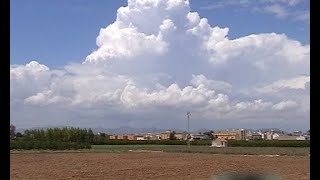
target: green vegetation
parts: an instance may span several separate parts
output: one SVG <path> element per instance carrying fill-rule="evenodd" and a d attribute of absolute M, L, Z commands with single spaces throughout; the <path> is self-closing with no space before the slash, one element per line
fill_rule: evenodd
<path fill-rule="evenodd" d="M 228 140 L 228 146 L 237 147 L 310 147 L 310 141 L 288 140 L 280 140 L 282 141 L 276 140 L 253 140 L 249 141 L 241 140 Z"/>
<path fill-rule="evenodd" d="M 294 141 L 290 140 L 286 141 L 270 140 L 253 140 L 249 141 L 241 140 L 228 140 L 228 146 L 233 147 L 310 147 L 310 141 Z M 186 145 L 188 141 L 178 140 L 146 140 L 142 141 L 136 140 L 111 140 L 104 138 L 102 140 L 98 141 L 94 141 L 94 145 Z M 191 141 L 191 145 L 196 146 L 209 146 L 212 144 L 212 140 L 193 140 L 195 141 Z"/>
<path fill-rule="evenodd" d="M 17 149 L 30 150 L 34 149 L 51 150 L 70 150 L 85 149 L 89 149 L 91 148 L 91 144 L 87 143 L 68 142 L 54 141 L 42 141 L 28 140 L 24 140 L 20 139 L 18 140 L 11 140 L 10 143 L 10 149 Z"/>
<path fill-rule="evenodd" d="M 112 140 L 106 139 L 103 141 L 97 141 L 93 143 L 96 145 L 186 145 L 187 143 L 187 141 L 183 140 L 143 140 L 145 141 L 137 140 Z M 212 144 L 212 140 L 193 140 L 195 141 L 191 141 L 191 145 L 202 146 L 208 146 Z"/>
<path fill-rule="evenodd" d="M 171 152 L 194 153 L 199 153 L 222 154 L 230 154 L 253 155 L 280 155 L 301 156 L 305 156 L 310 153 L 310 149 L 306 147 L 306 148 L 281 147 L 233 147 L 217 148 L 206 146 L 193 146 L 187 147 L 189 146 L 175 145 L 93 145 L 91 149 L 95 152 L 117 152 L 140 151 L 156 151 Z"/>
<path fill-rule="evenodd" d="M 176 140 L 175 134 L 177 133 L 174 131 L 170 133 L 170 135 L 169 139 L 172 140 Z"/>
<path fill-rule="evenodd" d="M 91 129 L 69 128 L 51 128 L 44 130 L 45 129 L 33 130 L 26 130 L 23 135 L 16 136 L 10 140 L 10 149 L 24 149 L 28 150 L 33 149 L 48 149 L 53 150 L 76 149 L 90 149 L 92 144 L 94 140 L 94 135 Z"/>

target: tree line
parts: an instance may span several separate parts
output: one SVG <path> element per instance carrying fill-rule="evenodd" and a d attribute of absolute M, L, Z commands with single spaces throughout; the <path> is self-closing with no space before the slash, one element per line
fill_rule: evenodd
<path fill-rule="evenodd" d="M 10 149 L 51 149 L 55 150 L 72 149 L 90 149 L 95 139 L 95 135 L 91 129 L 73 128 L 75 127 L 67 128 L 68 127 L 60 128 L 37 129 L 31 130 L 25 130 L 24 134 L 15 133 L 15 127 L 10 126 Z"/>

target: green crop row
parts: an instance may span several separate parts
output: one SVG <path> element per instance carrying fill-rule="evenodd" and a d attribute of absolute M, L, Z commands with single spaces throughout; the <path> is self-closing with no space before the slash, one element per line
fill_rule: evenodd
<path fill-rule="evenodd" d="M 68 150 L 87 149 L 91 149 L 91 145 L 88 143 L 67 142 L 49 141 L 44 141 L 24 140 L 10 140 L 10 149 L 12 150 L 17 149 L 30 150 L 34 149 L 49 150 Z"/>
<path fill-rule="evenodd" d="M 94 142 L 95 145 L 187 145 L 187 141 L 177 140 L 115 140 L 105 139 L 104 141 Z M 195 140 L 190 142 L 191 145 L 211 145 L 212 140 Z"/>
<path fill-rule="evenodd" d="M 254 140 L 250 141 L 240 140 L 228 140 L 228 146 L 235 147 L 310 147 L 310 141 L 291 140 Z"/>

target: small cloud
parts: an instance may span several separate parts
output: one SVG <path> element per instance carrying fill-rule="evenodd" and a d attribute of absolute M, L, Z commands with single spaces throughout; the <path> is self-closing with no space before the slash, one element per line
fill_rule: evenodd
<path fill-rule="evenodd" d="M 218 1 L 211 3 L 206 6 L 199 7 L 201 8 L 199 9 L 208 10 L 212 10 L 226 7 L 230 6 L 234 6 L 247 7 L 249 6 L 251 2 L 248 0 L 230 0 L 226 1 Z"/>
<path fill-rule="evenodd" d="M 271 5 L 264 8 L 264 10 L 268 13 L 274 14 L 277 18 L 286 18 L 289 14 L 286 8 L 278 4 L 273 4 L 275 5 Z"/>
<path fill-rule="evenodd" d="M 308 11 L 304 11 L 306 12 L 302 12 L 298 14 L 294 17 L 294 20 L 299 21 L 307 22 L 309 25 L 310 21 L 310 12 Z"/>
<path fill-rule="evenodd" d="M 272 106 L 272 109 L 277 110 L 286 110 L 297 107 L 298 105 L 296 102 L 292 101 L 282 101 Z"/>
<path fill-rule="evenodd" d="M 279 80 L 261 88 L 259 88 L 255 89 L 259 92 L 264 93 L 273 93 L 288 89 L 297 89 L 295 90 L 301 89 L 305 90 L 306 88 L 307 83 L 311 82 L 310 81 L 310 76 L 306 75 L 300 75 L 302 76 L 295 77 L 295 78 Z"/>

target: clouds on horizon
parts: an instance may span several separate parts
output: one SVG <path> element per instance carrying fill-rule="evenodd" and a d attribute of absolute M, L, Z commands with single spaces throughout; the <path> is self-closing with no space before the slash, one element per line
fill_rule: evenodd
<path fill-rule="evenodd" d="M 128 6 L 118 8 L 116 21 L 101 29 L 96 41 L 98 47 L 80 64 L 70 64 L 58 69 L 52 69 L 37 61 L 32 61 L 24 65 L 10 65 L 10 102 L 13 120 L 17 126 L 27 124 L 33 117 L 24 117 L 25 112 L 34 114 L 33 118 L 37 119 L 44 116 L 41 111 L 46 110 L 48 117 L 39 124 L 63 124 L 78 119 L 80 124 L 92 126 L 99 124 L 107 127 L 125 124 L 135 126 L 155 126 L 166 127 L 170 124 L 177 128 L 184 119 L 185 111 L 191 110 L 194 117 L 198 117 L 199 127 L 213 126 L 220 120 L 224 120 L 225 124 L 220 127 L 235 126 L 242 126 L 253 121 L 256 126 L 272 123 L 276 126 L 275 119 L 284 124 L 292 124 L 297 127 L 309 125 L 308 112 L 309 114 L 308 91 L 309 75 L 301 76 L 301 74 L 309 74 L 310 45 L 289 38 L 284 34 L 268 33 L 254 34 L 234 39 L 228 39 L 228 27 L 211 26 L 206 18 L 201 18 L 197 12 L 191 12 L 189 2 L 184 0 L 128 0 Z M 55 121 L 56 112 L 61 112 L 58 116 L 60 121 Z M 83 116 L 86 120 L 80 120 Z"/>

